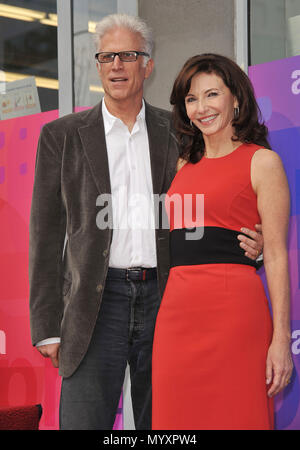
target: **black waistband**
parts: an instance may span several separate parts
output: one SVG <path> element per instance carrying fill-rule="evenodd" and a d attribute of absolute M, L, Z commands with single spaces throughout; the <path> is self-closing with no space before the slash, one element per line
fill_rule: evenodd
<path fill-rule="evenodd" d="M 107 278 L 110 279 L 119 279 L 135 281 L 144 281 L 157 278 L 157 269 L 155 268 L 151 268 L 136 267 L 132 268 L 124 269 L 114 268 L 110 268 L 108 269 Z"/>
<path fill-rule="evenodd" d="M 240 242 L 237 238 L 238 235 L 243 233 L 228 229 L 219 227 L 207 227 L 199 228 L 195 227 L 190 229 L 174 229 L 170 234 L 170 263 L 171 267 L 178 266 L 222 263 L 235 264 L 243 264 L 252 266 L 258 268 L 259 264 L 244 255 L 244 250 L 239 246 Z"/>

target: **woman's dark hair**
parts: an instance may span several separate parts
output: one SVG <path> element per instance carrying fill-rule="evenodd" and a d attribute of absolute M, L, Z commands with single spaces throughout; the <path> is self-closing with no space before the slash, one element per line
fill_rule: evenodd
<path fill-rule="evenodd" d="M 239 107 L 239 113 L 238 117 L 233 119 L 232 123 L 235 133 L 231 140 L 236 141 L 240 141 L 244 143 L 254 143 L 269 148 L 271 148 L 267 139 L 268 130 L 261 119 L 261 113 L 256 101 L 253 88 L 251 82 L 248 77 L 243 71 L 235 62 L 228 58 L 217 54 L 204 54 L 194 56 L 187 60 L 176 79 L 171 94 L 170 101 L 173 106 L 173 116 L 174 124 L 181 148 L 180 157 L 192 163 L 198 162 L 202 157 L 204 153 L 204 140 L 201 132 L 196 126 L 192 127 L 189 119 L 186 113 L 185 98 L 189 92 L 192 78 L 197 74 L 202 73 L 215 74 L 221 78 L 232 94 L 237 99 Z"/>

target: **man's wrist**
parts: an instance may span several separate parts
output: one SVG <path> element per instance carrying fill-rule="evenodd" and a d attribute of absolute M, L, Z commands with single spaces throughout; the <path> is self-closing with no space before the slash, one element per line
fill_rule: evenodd
<path fill-rule="evenodd" d="M 48 338 L 38 342 L 36 345 L 36 347 L 42 346 L 43 345 L 47 345 L 51 344 L 60 343 L 60 338 L 58 337 L 54 337 L 52 338 Z"/>

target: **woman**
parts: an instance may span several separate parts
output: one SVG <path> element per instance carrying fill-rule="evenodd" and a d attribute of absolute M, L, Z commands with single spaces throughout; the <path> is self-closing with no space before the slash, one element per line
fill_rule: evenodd
<path fill-rule="evenodd" d="M 174 112 L 175 125 L 182 147 L 178 170 L 168 193 L 170 226 L 171 268 L 168 281 L 156 323 L 153 352 L 153 429 L 274 429 L 273 397 L 289 383 L 293 368 L 290 349 L 289 283 L 286 241 L 289 221 L 289 192 L 286 178 L 279 155 L 267 148 L 267 128 L 258 121 L 258 110 L 250 80 L 234 62 L 220 55 L 204 54 L 188 60 L 176 79 L 171 96 Z M 264 239 L 264 262 L 273 314 L 272 320 L 262 282 L 253 265 L 236 243 L 236 237 L 243 224 L 250 228 L 261 221 Z M 192 196 L 195 205 L 198 194 L 204 194 L 204 215 L 197 217 L 200 208 L 191 212 L 184 202 Z"/>

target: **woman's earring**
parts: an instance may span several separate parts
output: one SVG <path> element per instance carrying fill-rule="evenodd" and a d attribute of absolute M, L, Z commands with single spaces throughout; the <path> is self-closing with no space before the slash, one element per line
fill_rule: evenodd
<path fill-rule="evenodd" d="M 190 124 L 191 128 L 194 128 L 194 125 L 191 119 L 190 120 Z"/>
<path fill-rule="evenodd" d="M 237 108 L 234 108 L 234 118 L 236 121 L 239 117 L 240 112 L 239 107 L 235 107 Z"/>

